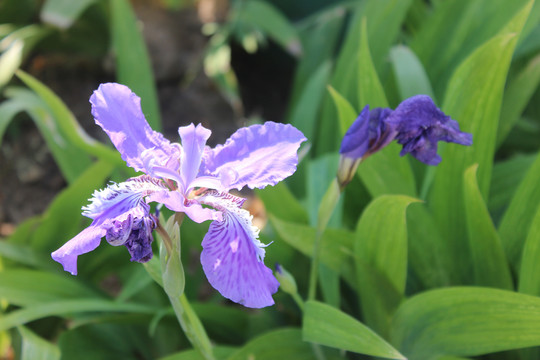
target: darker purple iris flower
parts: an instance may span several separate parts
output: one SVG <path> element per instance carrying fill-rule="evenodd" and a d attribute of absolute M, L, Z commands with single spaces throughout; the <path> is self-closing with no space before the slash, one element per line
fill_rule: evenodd
<path fill-rule="evenodd" d="M 270 122 L 239 129 L 224 144 L 212 149 L 205 144 L 212 132 L 200 125 L 191 125 L 179 128 L 181 144 L 171 143 L 160 134 L 152 130 L 145 119 L 140 106 L 140 99 L 125 86 L 113 83 L 101 84 L 90 99 L 95 120 L 108 135 L 128 165 L 146 174 L 94 192 L 89 205 L 83 208 L 83 215 L 93 219 L 92 224 L 52 254 L 53 259 L 61 263 L 66 271 L 77 274 L 77 256 L 96 249 L 103 237 L 113 246 L 125 245 L 130 253 L 132 261 L 145 262 L 152 258 L 152 232 L 158 221 L 150 212 L 149 202 L 159 202 L 175 212 L 183 212 L 196 222 L 213 220 L 202 243 L 201 263 L 209 282 L 225 297 L 249 307 L 259 308 L 273 304 L 272 294 L 276 292 L 279 284 L 269 268 L 264 265 L 265 246 L 258 238 L 258 229 L 252 225 L 250 212 L 240 208 L 245 200 L 229 193 L 229 189 L 258 188 L 274 185 L 294 173 L 298 162 L 297 151 L 301 143 L 306 140 L 302 133 L 292 126 Z"/>
<path fill-rule="evenodd" d="M 356 159 L 363 159 L 385 147 L 393 140 L 397 140 L 403 146 L 400 156 L 410 153 L 420 161 L 430 165 L 436 165 L 442 160 L 437 153 L 437 145 L 438 141 L 452 142 L 464 145 L 472 145 L 472 135 L 460 131 L 458 123 L 442 112 L 427 95 L 418 95 L 405 100 L 393 111 L 387 108 L 376 108 L 369 111 L 369 105 L 365 107 L 346 133 L 342 141 L 340 152 L 341 156 Z"/>

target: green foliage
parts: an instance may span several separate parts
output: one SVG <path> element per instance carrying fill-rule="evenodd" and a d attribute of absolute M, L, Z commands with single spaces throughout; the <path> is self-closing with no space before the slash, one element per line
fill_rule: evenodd
<path fill-rule="evenodd" d="M 0 241 L 0 359 L 10 346 L 19 359 L 99 358 L 178 359 L 355 359 L 361 356 L 395 359 L 457 360 L 486 355 L 491 359 L 536 359 L 540 346 L 540 186 L 540 146 L 538 142 L 540 111 L 540 5 L 538 1 L 470 0 L 443 1 L 397 0 L 338 1 L 293 21 L 282 2 L 267 0 L 233 0 L 225 23 L 204 25 L 204 32 L 211 36 L 202 62 L 208 74 L 242 117 L 242 100 L 231 64 L 231 41 L 253 54 L 271 40 L 296 61 L 285 119 L 304 132 L 311 147 L 302 149 L 302 160 L 291 182 L 256 190 L 253 196 L 264 204 L 255 216 L 263 227 L 260 240 L 267 244 L 265 263 L 271 268 L 275 260 L 288 270 L 291 287 L 274 295 L 276 306 L 254 311 L 230 304 L 210 288 L 200 266 L 200 244 L 208 226 L 185 221 L 163 209 L 153 259 L 143 265 L 129 262 L 125 251 L 105 244 L 79 260 L 79 275 L 73 278 L 52 261 L 49 254 L 88 225 L 79 212 L 93 191 L 103 187 L 107 180 L 134 176 L 115 150 L 88 136 L 63 101 L 30 67 L 28 60 L 45 52 L 63 51 L 65 56 L 88 54 L 96 46 L 113 51 L 117 81 L 128 85 L 141 97 L 143 110 L 153 128 L 160 130 L 160 113 L 148 53 L 134 13 L 128 0 L 34 1 L 5 0 L 0 5 L 0 146 L 18 139 L 15 128 L 26 115 L 35 123 L 67 184 L 43 213 L 21 222 L 10 236 Z M 429 168 L 409 156 L 399 157 L 400 146 L 394 143 L 361 161 L 354 179 L 342 190 L 334 179 L 339 162 L 339 141 L 364 107 L 391 107 L 416 94 L 427 94 L 473 138 L 473 146 L 440 145 L 441 165 Z M 87 39 L 74 30 L 89 20 L 93 11 L 106 23 L 93 25 L 108 37 Z M 77 52 L 62 45 L 46 48 L 57 39 L 67 39 L 79 45 Z M 300 0 L 295 7 L 314 10 L 315 4 Z"/>

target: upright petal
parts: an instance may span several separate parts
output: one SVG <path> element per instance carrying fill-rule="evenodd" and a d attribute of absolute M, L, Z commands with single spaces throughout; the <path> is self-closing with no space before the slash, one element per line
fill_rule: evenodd
<path fill-rule="evenodd" d="M 99 86 L 90 99 L 92 106 L 92 113 L 97 124 L 103 128 L 128 165 L 138 171 L 142 171 L 151 174 L 151 165 L 164 166 L 178 163 L 169 161 L 180 156 L 178 147 L 174 146 L 159 133 L 152 130 L 143 115 L 140 104 L 140 98 L 124 85 L 113 83 L 106 83 Z"/>
<path fill-rule="evenodd" d="M 225 143 L 206 153 L 203 162 L 203 174 L 210 174 L 221 178 L 225 189 L 235 188 L 240 189 L 246 185 L 252 188 L 263 188 L 268 185 L 273 185 L 293 174 L 296 170 L 298 160 L 297 151 L 301 143 L 306 140 L 302 133 L 292 126 L 270 122 L 260 125 L 255 125 L 237 130 Z"/>
<path fill-rule="evenodd" d="M 181 172 L 183 184 L 183 191 L 185 192 L 189 191 L 188 186 L 196 177 L 199 171 L 202 156 L 205 148 L 206 142 L 211 135 L 211 131 L 205 128 L 199 123 L 196 128 L 193 124 L 188 125 L 190 126 L 180 127 L 178 131 L 181 138 L 183 153 L 181 164 Z"/>
<path fill-rule="evenodd" d="M 242 200 L 228 194 L 218 194 L 214 192 L 201 199 L 202 202 L 215 207 L 223 211 L 223 221 L 216 221 L 212 222 L 207 233 L 204 238 L 202 244 L 201 262 L 205 273 L 211 285 L 225 297 L 246 307 L 261 308 L 274 304 L 272 296 L 277 290 L 279 285 L 272 272 L 263 262 L 265 252 L 264 245 L 258 239 L 258 229 L 251 224 L 252 217 L 246 210 L 239 208 Z"/>

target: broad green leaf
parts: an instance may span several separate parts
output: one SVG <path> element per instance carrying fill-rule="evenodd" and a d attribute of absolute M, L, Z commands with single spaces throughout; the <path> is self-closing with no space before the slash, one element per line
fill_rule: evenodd
<path fill-rule="evenodd" d="M 70 27 L 85 10 L 97 0 L 46 0 L 42 8 L 40 15 L 42 21 L 49 24 L 56 26 L 62 29 L 66 29 Z"/>
<path fill-rule="evenodd" d="M 526 67 L 516 76 L 510 79 L 504 94 L 497 136 L 497 145 L 501 145 L 504 140 L 512 128 L 517 122 L 534 93 L 540 83 L 540 54 L 529 61 Z"/>
<path fill-rule="evenodd" d="M 379 72 L 387 65 L 386 59 L 390 46 L 394 42 L 412 0 L 369 0 L 360 2 L 354 2 L 354 12 L 341 49 L 339 53 L 335 69 L 330 83 L 343 97 L 352 102 L 358 99 L 357 89 L 358 65 L 355 60 L 359 50 L 362 18 L 367 19 L 367 30 L 373 62 Z M 316 143 L 315 153 L 319 154 L 330 151 L 335 151 L 339 143 L 338 130 L 334 121 L 335 115 L 334 107 L 328 95 L 324 100 L 321 112 L 320 133 L 332 138 L 321 146 Z"/>
<path fill-rule="evenodd" d="M 396 195 L 384 195 L 377 198 L 368 205 L 361 216 L 356 230 L 354 244 L 354 251 L 356 263 L 356 271 L 361 308 L 367 324 L 383 337 L 387 337 L 392 313 L 388 313 L 383 304 L 389 299 L 380 298 L 376 283 L 370 281 L 371 274 L 365 270 L 373 269 L 388 281 L 397 292 L 398 299 L 391 299 L 392 303 L 399 303 L 404 294 L 407 274 L 407 241 L 406 210 L 409 204 L 418 200 L 406 196 Z"/>
<path fill-rule="evenodd" d="M 411 42 L 411 46 L 424 64 L 429 76 L 434 82 L 433 84 L 437 95 L 442 94 L 454 69 L 478 47 L 498 33 L 528 1 L 524 0 L 509 1 L 503 0 L 478 0 L 474 1 L 462 0 L 442 1 L 435 4 L 433 12 Z"/>
<path fill-rule="evenodd" d="M 308 216 L 305 210 L 291 192 L 284 182 L 280 182 L 274 186 L 270 186 L 263 189 L 259 189 L 255 190 L 256 194 L 261 198 L 267 211 L 275 216 L 288 221 L 307 224 L 308 220 Z"/>
<path fill-rule="evenodd" d="M 21 360 L 59 360 L 61 356 L 58 346 L 43 339 L 25 327 L 19 325 L 18 330 L 22 338 Z"/>
<path fill-rule="evenodd" d="M 127 86 L 136 94 L 141 98 L 141 106 L 148 122 L 153 129 L 157 131 L 161 131 L 161 121 L 156 87 L 147 50 L 133 11 L 130 4 L 127 0 L 110 0 L 111 14 L 111 25 L 113 49 L 116 57 L 117 73 L 117 81 Z"/>
<path fill-rule="evenodd" d="M 490 189 L 490 197 L 488 203 L 488 207 L 494 216 L 498 216 L 501 211 L 505 209 L 510 202 L 517 188 L 527 171 L 531 166 L 537 156 L 536 154 L 531 154 L 523 155 L 521 154 L 504 161 L 499 161 L 494 164 Z"/>
<path fill-rule="evenodd" d="M 304 312 L 302 334 L 303 340 L 348 351 L 374 356 L 392 359 L 404 359 L 406 358 L 372 330 L 357 320 L 335 308 L 320 302 L 312 301 L 307 301 Z"/>
<path fill-rule="evenodd" d="M 26 245 L 18 244 L 16 239 L 22 237 L 28 238 L 34 230 L 36 223 L 41 221 L 41 218 L 30 218 L 28 223 L 19 225 L 15 233 L 10 236 L 7 241 L 0 241 L 0 257 L 16 262 L 19 265 L 26 265 L 43 269 L 51 270 L 55 270 L 57 267 L 51 260 L 50 254 L 46 253 L 41 253 Z"/>
<path fill-rule="evenodd" d="M 55 121 L 68 140 L 71 143 L 90 154 L 116 164 L 121 165 L 125 164 L 121 158 L 119 153 L 98 142 L 94 139 L 87 135 L 83 128 L 78 124 L 73 115 L 58 96 L 42 83 L 30 75 L 18 69 L 16 75 L 46 103 Z"/>
<path fill-rule="evenodd" d="M 540 153 L 538 153 L 536 159 L 529 169 L 516 191 L 502 219 L 498 229 L 505 250 L 508 258 L 513 267 L 517 270 L 525 239 L 537 207 L 540 202 L 540 188 L 538 185 L 538 179 L 540 179 Z"/>
<path fill-rule="evenodd" d="M 529 13 L 531 4 L 527 4 L 499 34 L 480 47 L 463 62 L 453 75 L 447 90 L 443 108 L 444 112 L 460 122 L 461 130 L 473 134 L 473 144 L 470 148 L 449 143 L 441 152 L 443 160 L 438 166 L 430 193 L 431 207 L 442 234 L 454 245 L 450 255 L 460 271 L 462 279 L 467 279 L 470 272 L 470 264 L 467 252 L 464 207 L 462 194 L 463 188 L 461 179 L 466 168 L 475 163 L 480 164 L 477 176 L 479 188 L 483 198 L 487 198 L 490 183 L 498 120 L 504 85 L 509 65 L 518 35 Z"/>
<path fill-rule="evenodd" d="M 57 121 L 46 104 L 34 93 L 28 89 L 10 88 L 6 91 L 6 95 L 11 98 L 5 103 L 12 105 L 7 110 L 9 111 L 5 120 L 10 121 L 16 113 L 22 110 L 26 111 L 38 128 L 64 177 L 71 184 L 91 163 L 90 157 L 82 150 L 70 142 L 65 133 L 59 126 Z"/>
<path fill-rule="evenodd" d="M 337 112 L 339 120 L 340 130 L 340 136 L 343 137 L 354 121 L 357 117 L 358 113 L 350 103 L 347 99 L 346 99 L 330 85 L 327 88 L 331 95 L 335 105 Z"/>
<path fill-rule="evenodd" d="M 91 166 L 67 188 L 57 195 L 42 217 L 42 221 L 32 235 L 31 242 L 33 249 L 40 250 L 49 251 L 69 240 L 70 236 L 74 236 L 80 228 L 81 221 L 84 219 L 81 213 L 81 207 L 87 203 L 87 200 L 93 191 L 102 187 L 104 182 L 114 168 L 113 164 L 103 161 L 98 161 Z"/>
<path fill-rule="evenodd" d="M 243 360 L 251 358 L 259 360 L 290 359 L 312 359 L 314 355 L 310 345 L 302 341 L 300 329 L 286 328 L 271 331 L 255 338 L 227 358 L 227 360 Z"/>
<path fill-rule="evenodd" d="M 298 57 L 302 52 L 301 44 L 296 30 L 283 14 L 269 2 L 257 0 L 252 0 L 243 3 L 240 7 L 237 20 L 241 21 L 252 26 L 258 27 L 266 34 L 280 45 L 291 54 Z"/>
<path fill-rule="evenodd" d="M 353 280 L 352 257 L 352 242 L 353 234 L 345 230 L 331 229 L 327 229 L 324 233 L 322 239 L 320 255 L 320 259 L 321 263 L 327 266 L 332 270 L 343 275 L 350 284 L 354 284 Z M 305 255 L 309 257 L 313 256 L 313 242 L 315 238 L 316 230 L 314 227 L 287 222 L 270 215 L 269 218 L 279 236 L 287 243 Z"/>
<path fill-rule="evenodd" d="M 384 194 L 402 194 L 415 196 L 416 192 L 414 177 L 408 159 L 399 157 L 399 145 L 392 143 L 380 151 L 364 160 L 358 168 L 358 173 L 372 196 L 375 197 Z M 358 90 L 360 107 L 362 108 L 369 104 L 370 108 L 381 107 L 388 107 L 388 102 L 370 55 L 370 50 L 368 42 L 368 36 L 365 21 L 362 26 L 362 33 L 360 42 L 358 76 Z"/>
<path fill-rule="evenodd" d="M 540 255 L 540 207 L 539 205 L 532 221 L 525 243 L 523 250 L 520 272 L 519 273 L 519 292 L 540 296 L 540 263 L 538 259 Z"/>
<path fill-rule="evenodd" d="M 365 17 L 362 22 L 361 29 L 360 43 L 358 55 L 358 69 L 357 73 L 358 95 L 359 96 L 358 101 L 359 108 L 362 108 L 368 104 L 371 108 L 380 107 L 388 107 L 389 105 L 386 96 L 375 67 L 371 56 L 366 22 Z"/>
<path fill-rule="evenodd" d="M 508 350 L 540 345 L 540 298 L 503 290 L 473 287 L 457 287 L 429 291 L 413 297 L 401 305 L 393 320 L 392 342 L 407 358 L 416 360 L 431 359 L 444 355 L 465 356 L 474 356 Z"/>
<path fill-rule="evenodd" d="M 395 45 L 390 51 L 390 58 L 398 88 L 401 100 L 404 100 L 415 95 L 424 94 L 430 96 L 435 102 L 435 97 L 428 77 L 422 64 L 414 52 L 406 46 L 402 45 Z"/>
<path fill-rule="evenodd" d="M 152 314 L 158 310 L 156 308 L 145 305 L 115 302 L 106 300 L 81 298 L 83 299 L 55 301 L 37 304 L 13 311 L 0 318 L 0 330 L 4 330 L 36 320 L 48 316 L 68 316 L 75 313 L 96 312 L 128 312 L 140 314 Z"/>
<path fill-rule="evenodd" d="M 408 237 L 409 265 L 421 282 L 424 288 L 430 288 L 446 286 L 458 283 L 456 276 L 456 266 L 449 255 L 450 245 L 442 235 L 434 219 L 433 215 L 425 204 L 417 204 L 407 209 L 407 221 Z"/>
<path fill-rule="evenodd" d="M 3 137 L 8 126 L 15 116 L 19 113 L 23 111 L 27 108 L 27 104 L 19 99 L 8 99 L 3 101 L 0 105 L 0 146 L 2 143 Z"/>
<path fill-rule="evenodd" d="M 314 139 L 317 131 L 317 122 L 318 112 L 330 72 L 331 66 L 330 62 L 325 62 L 319 66 L 310 79 L 306 83 L 301 95 L 294 109 L 292 110 L 289 122 L 301 131 L 309 139 Z M 317 135 L 322 138 L 327 136 L 327 134 L 322 135 Z"/>
<path fill-rule="evenodd" d="M 51 301 L 56 301 L 66 299 L 81 298 L 98 297 L 98 294 L 85 286 L 74 277 L 67 277 L 64 275 L 58 275 L 41 271 L 8 269 L 2 272 L 0 278 L 0 291 L 2 298 L 7 300 L 10 303 L 19 306 L 29 306 L 43 303 Z"/>
<path fill-rule="evenodd" d="M 499 237 L 478 187 L 476 176 L 478 165 L 474 164 L 465 171 L 464 178 L 464 196 L 465 212 L 469 242 L 469 246 L 471 250 L 474 279 L 474 285 L 496 287 L 503 289 L 512 290 L 513 286 L 509 265 L 507 260 Z"/>

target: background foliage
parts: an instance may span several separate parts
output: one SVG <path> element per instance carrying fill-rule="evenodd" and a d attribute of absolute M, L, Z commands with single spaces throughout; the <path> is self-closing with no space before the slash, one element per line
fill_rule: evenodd
<path fill-rule="evenodd" d="M 240 117 L 246 116 L 239 81 L 243 69 L 231 67 L 231 49 L 240 46 L 249 54 L 270 50 L 295 62 L 286 114 L 282 120 L 299 128 L 310 139 L 297 172 L 287 183 L 255 192 L 265 207 L 262 241 L 269 244 L 266 264 L 281 263 L 297 284 L 275 294 L 276 305 L 256 312 L 229 303 L 209 288 L 196 258 L 207 226 L 185 221 L 181 228 L 181 262 L 186 268 L 185 293 L 212 341 L 214 355 L 220 359 L 335 359 L 339 358 L 444 359 L 480 358 L 537 360 L 540 343 L 540 203 L 540 4 L 532 0 L 414 0 L 294 1 L 233 0 L 223 23 L 208 23 L 202 28 L 209 37 L 203 67 Z M 127 85 L 142 98 L 142 106 L 154 130 L 162 127 L 154 78 L 146 46 L 128 0 L 23 0 L 6 0 L 0 3 L 0 142 L 24 112 L 36 124 L 67 184 L 43 214 L 22 221 L 10 236 L 0 240 L 0 355 L 24 359 L 200 359 L 179 327 L 166 295 L 144 266 L 127 261 L 125 252 L 107 245 L 81 258 L 77 278 L 65 273 L 48 255 L 88 224 L 79 213 L 94 189 L 103 187 L 107 180 L 118 180 L 133 175 L 113 148 L 88 136 L 64 103 L 48 86 L 23 70 L 26 60 L 44 51 L 56 51 L 104 57 L 113 52 L 116 81 Z M 399 147 L 391 145 L 360 164 L 357 177 L 346 189 L 322 236 L 318 299 L 305 302 L 310 266 L 321 201 L 337 170 L 339 141 L 364 105 L 393 107 L 414 94 L 428 94 L 473 137 L 473 147 L 441 146 L 442 164 L 430 168 L 409 157 L 399 157 Z M 170 0 L 162 5 L 174 8 L 193 4 Z"/>

